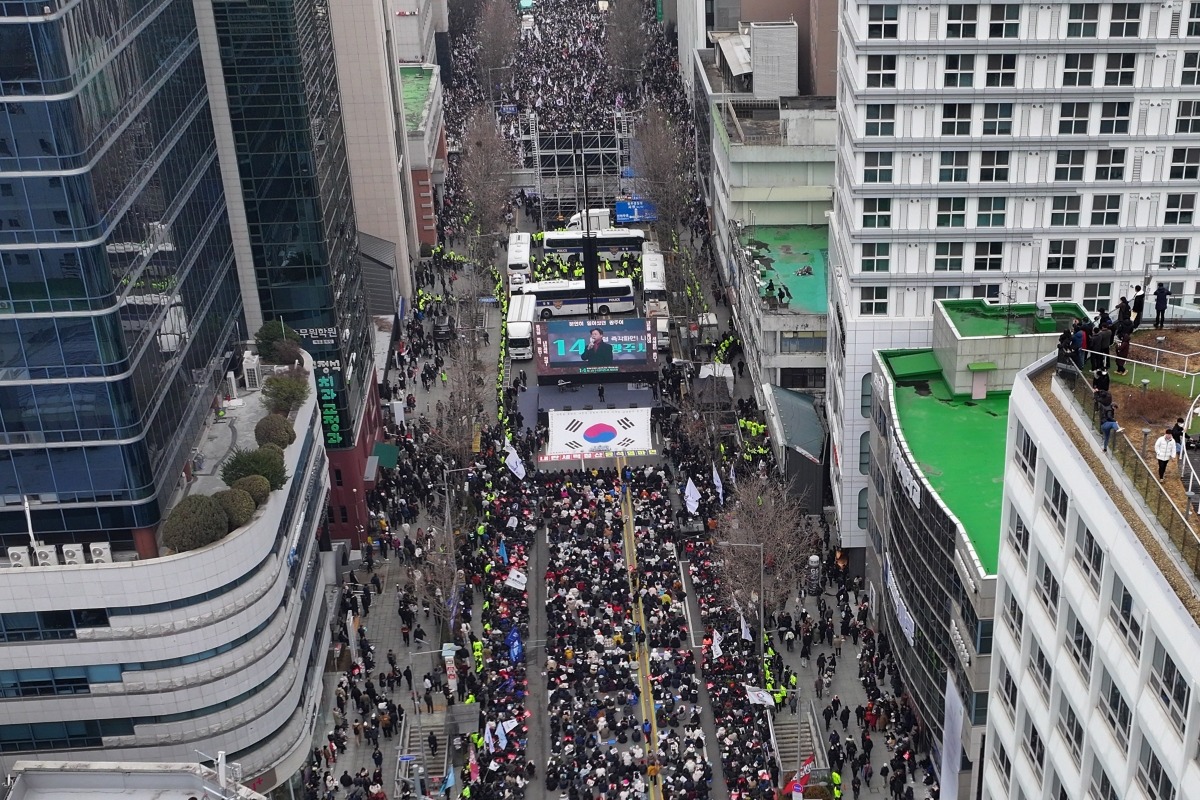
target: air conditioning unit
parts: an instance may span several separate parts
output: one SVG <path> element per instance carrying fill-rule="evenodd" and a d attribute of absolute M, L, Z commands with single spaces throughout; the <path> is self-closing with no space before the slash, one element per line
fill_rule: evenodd
<path fill-rule="evenodd" d="M 84 545 L 75 544 L 67 544 L 62 546 L 62 552 L 65 565 L 79 565 L 87 562 L 84 556 L 85 550 Z"/>
<path fill-rule="evenodd" d="M 263 377 L 261 366 L 261 361 L 259 356 L 252 354 L 248 351 L 245 351 L 242 364 L 244 385 L 247 390 L 255 391 L 261 389 Z"/>
<path fill-rule="evenodd" d="M 21 547 L 8 547 L 7 550 L 10 566 L 15 567 L 27 567 L 31 565 L 30 553 L 27 547 L 19 546 Z"/>
<path fill-rule="evenodd" d="M 112 563 L 112 555 L 111 544 L 107 542 L 92 542 L 89 546 L 91 558 L 93 563 Z"/>
<path fill-rule="evenodd" d="M 38 545 L 35 549 L 35 556 L 39 566 L 58 566 L 60 562 L 56 547 L 53 545 Z"/>

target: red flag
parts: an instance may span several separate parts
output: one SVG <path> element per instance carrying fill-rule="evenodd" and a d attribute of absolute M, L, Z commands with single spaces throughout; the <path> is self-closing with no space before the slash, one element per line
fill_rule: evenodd
<path fill-rule="evenodd" d="M 792 791 L 792 800 L 801 800 L 804 791 L 810 778 L 814 765 L 814 755 L 810 754 L 802 765 L 793 782 L 795 785 Z"/>

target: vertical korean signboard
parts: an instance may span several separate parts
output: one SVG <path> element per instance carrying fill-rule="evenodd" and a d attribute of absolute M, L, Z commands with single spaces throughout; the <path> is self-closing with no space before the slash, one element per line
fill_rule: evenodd
<path fill-rule="evenodd" d="M 337 328 L 311 328 L 298 330 L 307 350 L 313 355 L 318 407 L 320 413 L 325 446 L 332 449 L 344 448 L 352 445 L 351 437 L 352 429 L 348 419 L 347 396 L 339 351 L 337 347 Z"/>

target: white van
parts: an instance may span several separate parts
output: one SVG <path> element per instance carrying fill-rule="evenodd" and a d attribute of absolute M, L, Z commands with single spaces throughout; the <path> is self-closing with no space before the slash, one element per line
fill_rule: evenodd
<path fill-rule="evenodd" d="M 534 325 L 537 320 L 537 297 L 532 294 L 513 294 L 510 300 L 506 329 L 509 356 L 513 360 L 531 360 L 534 355 L 533 341 L 534 333 Z"/>
<path fill-rule="evenodd" d="M 529 233 L 517 232 L 510 234 L 508 244 L 507 270 L 510 286 L 523 285 L 531 280 L 530 256 L 531 252 L 531 237 Z"/>

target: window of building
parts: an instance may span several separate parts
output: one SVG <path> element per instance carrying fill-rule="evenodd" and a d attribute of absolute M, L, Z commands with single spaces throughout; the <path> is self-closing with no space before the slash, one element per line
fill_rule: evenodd
<path fill-rule="evenodd" d="M 1053 196 L 1050 220 L 1050 226 L 1075 226 L 1079 224 L 1080 217 L 1081 199 L 1078 195 Z"/>
<path fill-rule="evenodd" d="M 891 183 L 893 179 L 893 152 L 866 152 L 864 156 L 865 160 L 864 171 L 864 183 Z"/>
<path fill-rule="evenodd" d="M 867 88 L 896 88 L 896 63 L 897 59 L 895 55 L 868 55 L 867 60 Z"/>
<path fill-rule="evenodd" d="M 1020 4 L 992 4 L 990 8 L 989 31 L 989 38 L 1020 38 Z"/>
<path fill-rule="evenodd" d="M 1090 786 L 1090 795 L 1096 800 L 1122 800 L 1104 768 L 1099 758 L 1094 758 Z"/>
<path fill-rule="evenodd" d="M 1149 683 L 1180 733 L 1184 730 L 1190 697 L 1190 688 L 1185 677 L 1181 674 L 1173 658 L 1166 650 L 1161 640 L 1155 640 Z"/>
<path fill-rule="evenodd" d="M 1113 269 L 1115 265 L 1116 239 L 1101 239 L 1099 240 L 1089 240 L 1088 245 L 1088 253 L 1085 265 L 1085 269 Z"/>
<path fill-rule="evenodd" d="M 973 81 L 975 65 L 975 56 L 968 54 L 949 54 L 945 58 L 944 84 L 946 88 L 969 88 L 973 86 Z"/>
<path fill-rule="evenodd" d="M 1131 711 L 1119 688 L 1113 680 L 1109 672 L 1105 667 L 1102 671 L 1098 702 L 1100 710 L 1122 749 L 1128 746 L 1131 722 Z"/>
<path fill-rule="evenodd" d="M 1137 774 L 1141 786 L 1151 800 L 1174 800 L 1175 794 L 1175 788 L 1170 776 L 1164 768 L 1148 739 L 1143 738 L 1139 754 Z"/>
<path fill-rule="evenodd" d="M 969 151 L 941 151 L 940 156 L 939 182 L 967 182 L 969 175 Z"/>
<path fill-rule="evenodd" d="M 873 374 L 867 373 L 862 376 L 860 387 L 860 416 L 865 419 L 869 419 L 871 414 L 873 395 Z"/>
<path fill-rule="evenodd" d="M 1060 588 L 1059 581 L 1043 557 L 1039 554 L 1036 559 L 1038 583 L 1036 587 L 1036 593 L 1049 613 L 1052 620 L 1056 618 L 1058 608 Z"/>
<path fill-rule="evenodd" d="M 1121 195 L 1117 194 L 1109 194 L 1107 195 L 1093 195 L 1092 200 L 1092 206 L 1090 220 L 1090 225 L 1119 225 Z"/>
<path fill-rule="evenodd" d="M 810 331 L 780 331 L 779 340 L 779 353 L 784 354 L 790 354 L 808 352 L 825 352 L 827 341 L 824 335 Z"/>
<path fill-rule="evenodd" d="M 964 246 L 962 242 L 936 242 L 935 247 L 934 271 L 962 271 Z"/>
<path fill-rule="evenodd" d="M 334 469 L 334 482 L 335 486 L 343 486 L 343 477 L 341 469 Z"/>
<path fill-rule="evenodd" d="M 1039 772 L 1044 769 L 1045 761 L 1045 746 L 1041 735 L 1032 719 L 1027 715 L 1025 720 L 1023 742 L 1025 752 L 1031 763 L 1036 767 Z"/>
<path fill-rule="evenodd" d="M 866 286 L 860 288 L 860 315 L 886 315 L 888 311 L 888 286 Z"/>
<path fill-rule="evenodd" d="M 972 299 L 995 300 L 999 300 L 1000 294 L 1001 284 L 978 284 L 972 287 Z"/>
<path fill-rule="evenodd" d="M 943 105 L 941 131 L 942 135 L 970 135 L 972 112 L 972 104 L 952 103 Z"/>
<path fill-rule="evenodd" d="M 1026 561 L 1029 547 L 1030 535 L 1029 530 L 1016 508 L 1010 505 L 1010 511 L 1008 527 L 1008 541 L 1021 556 L 1022 564 Z M 1036 460 L 1036 449 L 1033 456 Z"/>
<path fill-rule="evenodd" d="M 1020 643 L 1022 638 L 1024 617 L 1024 613 L 1014 593 L 1010 588 L 1006 592 L 1007 599 L 1002 611 L 1002 616 L 1010 630 L 1015 640 Z"/>
<path fill-rule="evenodd" d="M 1090 53 L 1067 53 L 1064 58 L 1062 85 L 1066 87 L 1088 87 L 1092 85 L 1094 70 L 1095 55 Z"/>
<path fill-rule="evenodd" d="M 1048 240 L 1047 270 L 1074 270 L 1076 265 L 1077 245 L 1076 240 Z"/>
<path fill-rule="evenodd" d="M 1009 175 L 1010 151 L 982 151 L 981 156 L 979 178 L 981 182 L 1007 182 Z"/>
<path fill-rule="evenodd" d="M 1082 305 L 1090 312 L 1097 313 L 1102 309 L 1111 308 L 1112 284 L 1108 282 L 1084 284 L 1083 300 Z"/>
<path fill-rule="evenodd" d="M 1108 53 L 1106 57 L 1105 75 L 1104 86 L 1133 86 L 1136 66 L 1136 53 Z"/>
<path fill-rule="evenodd" d="M 1166 211 L 1164 217 L 1164 224 L 1173 225 L 1189 225 L 1193 224 L 1196 194 L 1167 194 L 1167 200 Z"/>
<path fill-rule="evenodd" d="M 869 472 L 871 458 L 870 441 L 870 432 L 868 431 L 863 433 L 860 439 L 859 466 L 860 474 L 867 475 Z"/>
<path fill-rule="evenodd" d="M 864 198 L 863 228 L 891 228 L 891 198 L 886 198 Z"/>
<path fill-rule="evenodd" d="M 953 300 L 961 298 L 961 286 L 935 286 L 933 290 L 933 300 Z"/>
<path fill-rule="evenodd" d="M 1115 181 L 1124 180 L 1124 170 L 1126 153 L 1125 149 L 1102 149 L 1097 152 L 1097 159 L 1095 171 L 1095 180 L 1100 181 L 1110 180 Z"/>
<path fill-rule="evenodd" d="M 1006 663 L 1001 658 L 999 666 L 998 683 L 1000 691 L 1000 698 L 1009 711 L 1015 716 L 1018 692 L 1017 684 Z"/>
<path fill-rule="evenodd" d="M 1084 165 L 1086 158 L 1086 150 L 1057 150 L 1056 155 L 1056 163 L 1054 176 L 1056 181 L 1082 181 L 1084 176 Z"/>
<path fill-rule="evenodd" d="M 129 719 L 106 719 L 102 720 L 74 720 L 62 722 L 48 721 L 30 724 L 18 724 L 0 725 L 0 752 L 12 752 L 93 748 L 103 747 L 104 737 L 132 736 L 134 732 L 133 722 Z"/>
<path fill-rule="evenodd" d="M 989 54 L 987 58 L 985 81 L 987 87 L 1011 87 L 1015 85 L 1017 54 Z"/>
<path fill-rule="evenodd" d="M 1161 267 L 1176 269 L 1187 269 L 1190 244 L 1190 238 L 1165 238 L 1161 240 L 1159 262 Z M 1172 296 L 1171 300 L 1177 299 Z"/>
<path fill-rule="evenodd" d="M 890 267 L 890 243 L 876 242 L 869 242 L 862 245 L 861 271 L 866 272 L 888 272 Z"/>
<path fill-rule="evenodd" d="M 891 104 L 867 104 L 866 109 L 866 118 L 865 135 L 870 137 L 875 136 L 894 136 L 895 118 L 895 106 Z"/>
<path fill-rule="evenodd" d="M 1093 653 L 1093 647 L 1092 640 L 1072 608 L 1068 606 L 1067 615 L 1067 635 L 1066 644 L 1072 658 L 1076 663 L 1085 679 L 1090 677 Z"/>
<path fill-rule="evenodd" d="M 1114 3 L 1111 7 L 1109 34 L 1110 38 L 1139 37 L 1139 32 L 1142 7 L 1141 3 Z"/>
<path fill-rule="evenodd" d="M 806 367 L 804 368 L 780 368 L 780 386 L 788 389 L 815 390 L 826 389 L 826 369 L 818 367 Z"/>
<path fill-rule="evenodd" d="M 975 249 L 973 267 L 975 271 L 996 271 L 1002 269 L 1003 253 L 1003 242 L 995 241 L 988 242 L 976 242 Z"/>
<path fill-rule="evenodd" d="M 69 213 L 65 210 L 55 210 L 53 213 L 53 218 L 56 225 L 63 226 L 67 226 L 71 224 Z"/>
<path fill-rule="evenodd" d="M 1119 631 L 1126 642 L 1135 660 L 1140 659 L 1140 650 L 1142 639 L 1142 625 L 1141 621 L 1142 611 L 1136 605 L 1131 595 L 1120 578 L 1114 575 L 1112 588 L 1110 596 L 1109 618 Z"/>
<path fill-rule="evenodd" d="M 977 202 L 977 227 L 1004 227 L 1006 215 L 1006 197 L 980 197 Z"/>
<path fill-rule="evenodd" d="M 1064 488 L 1053 472 L 1047 471 L 1046 484 L 1044 490 L 1042 506 L 1061 534 L 1065 531 L 1066 520 L 1068 509 L 1069 498 Z"/>
<path fill-rule="evenodd" d="M 1099 4 L 1089 3 L 1085 4 L 1070 4 L 1068 12 L 1067 37 L 1072 38 L 1094 38 L 1097 34 L 1097 24 L 1099 16 Z"/>
<path fill-rule="evenodd" d="M 998 740 L 993 740 L 993 755 L 995 764 L 998 771 L 1004 780 L 1006 787 L 1011 779 L 1012 766 L 1011 761 L 1003 744 Z"/>
<path fill-rule="evenodd" d="M 1002 136 L 1011 135 L 1012 127 L 1013 107 L 1011 103 L 985 103 L 984 108 L 982 135 L 995 135 Z M 1200 124 L 1197 129 L 1200 130 Z"/>
<path fill-rule="evenodd" d="M 868 39 L 896 39 L 898 34 L 898 5 L 868 5 Z"/>
<path fill-rule="evenodd" d="M 944 197 L 938 199 L 936 223 L 936 227 L 965 227 L 966 197 Z"/>
<path fill-rule="evenodd" d="M 89 694 L 91 683 L 120 683 L 122 679 L 122 670 L 119 664 L 64 667 L 51 667 L 13 670 L 0 670 L 0 698 L 10 698 Z"/>
<path fill-rule="evenodd" d="M 1181 80 L 1182 85 L 1189 86 L 1200 85 L 1200 51 L 1187 51 L 1184 53 L 1183 68 Z"/>
<path fill-rule="evenodd" d="M 1131 102 L 1106 102 L 1101 104 L 1100 135 L 1112 134 L 1129 134 Z"/>
<path fill-rule="evenodd" d="M 339 506 L 340 514 L 340 521 L 344 524 L 349 522 L 348 510 L 346 506 Z"/>
<path fill-rule="evenodd" d="M 1036 444 L 1029 435 L 1024 426 L 1018 423 L 1016 427 L 1016 435 L 1015 462 L 1024 474 L 1033 482 L 1036 478 L 1036 473 L 1038 458 L 1038 449 Z"/>
<path fill-rule="evenodd" d="M 1200 133 L 1200 101 L 1180 100 L 1177 107 L 1176 126 L 1176 133 Z"/>
<path fill-rule="evenodd" d="M 1070 283 L 1048 283 L 1044 285 L 1044 294 L 1043 299 L 1049 302 L 1067 302 L 1072 300 L 1074 284 Z"/>
<path fill-rule="evenodd" d="M 1200 176 L 1200 148 L 1174 148 L 1172 152 L 1172 158 L 1169 176 L 1171 180 L 1197 180 Z"/>
<path fill-rule="evenodd" d="M 977 27 L 978 5 L 952 4 L 948 6 L 946 38 L 950 39 L 963 38 L 974 39 L 977 35 Z"/>
<path fill-rule="evenodd" d="M 1104 563 L 1104 552 L 1083 520 L 1078 519 L 1073 558 L 1088 580 L 1093 589 L 1099 593 Z"/>
<path fill-rule="evenodd" d="M 65 609 L 54 611 L 40 611 L 0 613 L 0 642 L 19 642 L 56 640 L 77 638 L 77 630 L 81 628 L 106 627 L 110 626 L 108 610 L 104 609 Z"/>
<path fill-rule="evenodd" d="M 1067 102 L 1061 104 L 1060 109 L 1059 134 L 1086 134 L 1088 130 L 1088 124 L 1090 116 L 1090 103 Z"/>
<path fill-rule="evenodd" d="M 1082 749 L 1084 737 L 1084 731 L 1077 715 L 1066 696 L 1060 698 L 1058 713 L 1057 728 L 1066 742 L 1073 758 L 1077 765 L 1081 763 Z"/>
<path fill-rule="evenodd" d="M 1200 36 L 1200 2 L 1192 2 L 1189 7 L 1189 11 L 1187 31 L 1187 36 Z"/>
<path fill-rule="evenodd" d="M 867 528 L 869 513 L 869 490 L 863 487 L 858 494 L 857 522 L 859 529 L 864 530 Z"/>

